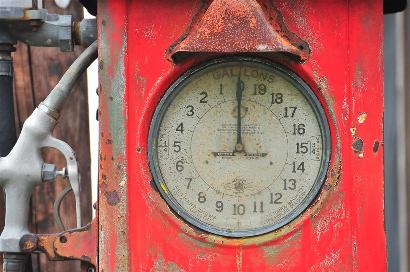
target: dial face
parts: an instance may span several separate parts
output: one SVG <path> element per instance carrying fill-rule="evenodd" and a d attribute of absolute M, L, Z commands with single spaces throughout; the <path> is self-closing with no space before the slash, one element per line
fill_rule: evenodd
<path fill-rule="evenodd" d="M 152 120 L 149 138 L 149 157 L 152 174 L 162 196 L 173 210 L 184 219 L 199 228 L 215 234 L 232 237 L 242 237 L 258 235 L 274 230 L 290 222 L 305 210 L 318 193 L 325 178 L 330 152 L 329 130 L 324 113 L 317 99 L 307 85 L 293 73 L 273 63 L 256 59 L 240 58 L 226 58 L 212 61 L 189 71 L 171 86 L 159 104 Z"/>

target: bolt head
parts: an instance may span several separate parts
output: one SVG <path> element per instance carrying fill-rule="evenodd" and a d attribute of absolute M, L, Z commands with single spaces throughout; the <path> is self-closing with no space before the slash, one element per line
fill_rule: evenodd
<path fill-rule="evenodd" d="M 57 170 L 55 165 L 54 164 L 50 164 L 44 163 L 42 169 L 42 181 L 45 182 L 50 181 L 54 181 L 56 178 L 57 173 L 56 172 Z"/>
<path fill-rule="evenodd" d="M 20 240 L 20 244 L 19 242 L 20 248 L 23 252 L 32 252 L 36 250 L 37 248 L 38 241 L 38 237 L 36 235 L 32 234 L 25 234 Z"/>

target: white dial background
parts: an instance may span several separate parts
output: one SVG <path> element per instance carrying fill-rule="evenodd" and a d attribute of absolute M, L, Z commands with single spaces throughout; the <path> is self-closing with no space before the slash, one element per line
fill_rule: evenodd
<path fill-rule="evenodd" d="M 329 154 L 328 128 L 324 118 L 324 114 L 312 92 L 293 76 L 286 75 L 286 70 L 251 59 L 241 60 L 220 61 L 206 66 L 177 81 L 167 93 L 158 107 L 151 126 L 150 139 L 150 161 L 155 180 L 161 193 L 173 209 L 186 220 L 200 228 L 218 234 L 235 237 L 256 235 L 276 229 L 292 220 L 308 206 L 320 189 L 326 170 Z M 243 150 L 234 150 L 238 140 L 238 105 L 237 94 L 239 81 L 244 82 L 241 103 L 241 134 Z"/>

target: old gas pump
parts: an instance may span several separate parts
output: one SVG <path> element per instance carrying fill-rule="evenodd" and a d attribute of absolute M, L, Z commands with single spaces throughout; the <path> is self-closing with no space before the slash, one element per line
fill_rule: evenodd
<path fill-rule="evenodd" d="M 182 1 L 99 1 L 101 151 L 99 191 L 99 266 L 103 271 L 386 271 L 386 249 L 383 219 L 383 143 L 382 126 L 383 100 L 382 1 L 296 1 L 244 0 Z"/>
<path fill-rule="evenodd" d="M 89 263 L 90 271 L 386 271 L 386 250 L 383 207 L 383 52 L 382 48 L 383 6 L 381 1 L 203 0 L 149 1 L 102 0 L 98 2 L 98 55 L 100 71 L 100 110 L 99 200 L 97 217 L 88 225 L 54 234 L 31 233 L 27 227 L 28 202 L 32 188 L 42 181 L 53 181 L 58 174 L 68 178 L 76 196 L 79 184 L 74 151 L 66 144 L 51 136 L 62 107 L 76 79 L 97 56 L 97 42 L 92 42 L 26 123 L 17 143 L 9 154 L 0 159 L 0 183 L 6 190 L 8 210 L 5 229 L 0 238 L 0 249 L 9 260 L 5 266 L 10 271 L 23 271 L 27 254 L 45 252 L 51 260 L 79 259 Z M 59 149 L 66 157 L 68 169 L 58 170 L 41 159 L 41 148 L 50 146 Z M 52 32 L 55 45 L 73 47 L 73 39 L 61 38 L 68 31 Z M 31 8 L 27 14 L 43 15 L 41 26 L 48 26 L 50 17 L 43 10 Z M 51 26 L 71 31 L 76 25 L 52 21 Z M 38 34 L 49 35 L 49 30 L 40 27 L 33 42 L 44 43 Z M 12 46 L 21 37 L 7 29 L 1 29 L 10 36 Z"/>

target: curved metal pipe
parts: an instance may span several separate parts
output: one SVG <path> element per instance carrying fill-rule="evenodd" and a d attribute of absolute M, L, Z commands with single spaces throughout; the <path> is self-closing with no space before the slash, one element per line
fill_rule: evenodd
<path fill-rule="evenodd" d="M 47 112 L 53 117 L 57 119 L 66 99 L 70 93 L 75 83 L 88 66 L 97 58 L 97 41 L 95 41 L 86 49 L 83 52 L 73 63 L 69 68 L 55 87 L 41 104 L 47 108 Z"/>

